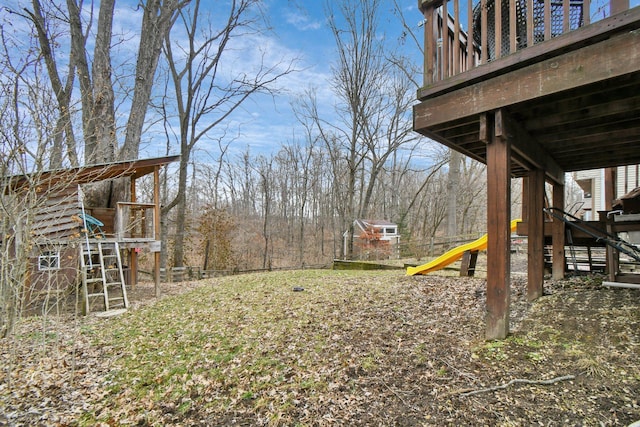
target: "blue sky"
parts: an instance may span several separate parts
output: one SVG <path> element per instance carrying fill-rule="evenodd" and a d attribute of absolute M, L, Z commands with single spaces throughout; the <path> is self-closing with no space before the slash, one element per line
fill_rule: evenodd
<path fill-rule="evenodd" d="M 296 58 L 298 71 L 287 76 L 279 82 L 280 94 L 274 98 L 267 96 L 259 96 L 246 102 L 229 120 L 228 134 L 234 138 L 232 146 L 234 152 L 239 153 L 250 147 L 251 153 L 270 152 L 276 150 L 284 143 L 289 143 L 301 138 L 303 134 L 291 110 L 291 102 L 310 88 L 315 88 L 320 106 L 326 114 L 331 114 L 335 97 L 330 89 L 331 68 L 335 55 L 335 44 L 331 33 L 326 24 L 324 0 L 265 0 L 266 11 L 274 31 L 243 40 L 225 63 L 228 73 L 232 74 L 236 68 L 250 69 L 260 57 L 259 50 L 269 53 L 266 59 L 276 62 Z M 115 47 L 116 74 L 131 75 L 134 67 L 142 12 L 135 7 L 137 0 L 118 0 L 114 26 L 114 36 L 120 40 Z M 380 25 L 390 43 L 395 43 L 403 30 L 392 12 L 393 0 L 382 0 L 380 19 Z M 159 156 L 165 154 L 164 135 L 151 129 L 145 135 L 146 139 L 141 156 Z M 415 0 L 396 0 L 404 9 L 407 22 L 419 32 L 418 24 L 422 19 Z M 196 158 L 206 161 L 209 156 L 216 157 L 217 142 L 203 140 L 198 146 Z M 17 7 L 31 7 L 31 0 L 4 0 L 3 5 Z M 420 52 L 409 43 L 405 47 L 418 63 L 422 60 Z M 26 31 L 25 26 L 12 17 L 14 31 Z M 121 118 L 127 117 L 126 103 L 120 105 Z M 224 1 L 203 1 L 203 5 L 221 5 Z M 592 5 L 604 4 L 607 0 L 593 0 Z M 630 0 L 631 7 L 640 5 L 640 0 Z"/>
<path fill-rule="evenodd" d="M 323 0 L 264 0 L 265 10 L 272 31 L 236 39 L 233 49 L 229 49 L 222 63 L 224 74 L 231 77 L 238 69 L 245 71 L 255 68 L 263 52 L 267 63 L 286 63 L 295 58 L 298 71 L 287 76 L 278 83 L 279 95 L 273 98 L 269 96 L 258 96 L 248 100 L 231 118 L 226 128 L 228 135 L 234 139 L 232 146 L 235 152 L 243 152 L 248 145 L 252 152 L 272 151 L 282 144 L 295 138 L 297 125 L 290 105 L 292 100 L 311 87 L 318 87 L 318 97 L 323 104 L 331 98 L 326 83 L 330 76 L 330 66 L 333 49 L 332 35 L 325 24 Z M 135 69 L 135 56 L 138 50 L 142 13 L 137 0 L 117 0 L 114 13 L 112 53 L 113 70 L 112 78 L 116 92 L 131 83 L 130 79 Z M 26 59 L 24 52 L 33 51 L 34 41 L 29 39 L 31 27 L 23 17 L 8 12 L 9 9 L 22 13 L 33 8 L 31 0 L 4 0 L 0 5 L 0 24 L 16 43 L 13 49 L 16 62 Z M 143 139 L 141 157 L 163 156 L 166 152 L 164 131 L 161 123 L 157 122 L 146 129 Z M 58 67 L 64 79 L 70 39 L 65 24 L 52 19 L 53 32 L 60 35 L 55 44 Z M 211 13 L 213 21 L 226 18 L 227 1 L 202 0 L 201 14 Z M 116 115 L 119 125 L 119 140 L 124 140 L 124 125 L 128 116 L 128 100 L 118 99 Z M 201 153 L 215 155 L 217 142 L 203 140 L 197 146 Z M 89 21 L 92 0 L 84 0 L 85 23 Z M 46 15 L 50 2 L 63 3 L 61 10 L 65 9 L 64 0 L 41 0 Z M 95 0 L 93 7 L 93 22 L 95 26 L 100 0 Z M 89 37 L 87 45 L 89 52 L 93 51 L 93 38 Z M 154 112 L 150 110 L 148 116 L 153 121 Z M 156 86 L 156 93 L 161 94 L 163 89 Z M 180 38 L 179 29 L 175 37 L 177 42 Z M 79 95 L 76 91 L 74 99 L 78 100 Z M 176 153 L 179 148 L 174 148 L 171 152 Z"/>
<path fill-rule="evenodd" d="M 288 143 L 303 137 L 303 133 L 291 110 L 291 102 L 305 91 L 311 88 L 315 89 L 320 106 L 328 116 L 332 111 L 331 107 L 334 102 L 334 96 L 330 89 L 331 68 L 335 55 L 335 43 L 331 32 L 326 24 L 324 0 L 271 0 L 266 2 L 269 22 L 273 27 L 273 33 L 262 35 L 260 43 L 274 53 L 274 58 L 297 58 L 296 72 L 282 79 L 279 84 L 282 93 L 276 97 L 260 96 L 248 101 L 233 117 L 234 123 L 238 125 L 238 139 L 232 144 L 232 151 L 237 152 L 244 150 L 248 146 L 253 153 L 269 152 L 277 149 L 284 143 Z M 381 27 L 389 37 L 397 37 L 401 31 L 400 24 L 390 25 L 391 19 L 395 20 L 391 12 L 392 1 L 384 1 L 382 6 Z M 417 10 L 415 1 L 399 0 L 407 4 L 407 9 L 414 9 L 416 28 L 421 16 Z M 416 59 L 420 61 L 420 53 L 416 51 Z M 206 142 L 199 147 L 206 151 Z"/>

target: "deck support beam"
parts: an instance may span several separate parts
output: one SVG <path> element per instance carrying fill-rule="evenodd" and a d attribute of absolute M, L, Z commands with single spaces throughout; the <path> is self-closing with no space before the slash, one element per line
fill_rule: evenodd
<path fill-rule="evenodd" d="M 511 159 L 510 141 L 502 130 L 494 127 L 495 122 L 493 114 L 484 112 L 487 134 L 488 143 L 487 148 L 487 227 L 488 231 L 487 292 L 486 336 L 489 340 L 506 338 L 509 332 L 510 278 L 510 214 L 511 208 L 510 185 L 511 173 L 510 169 Z"/>
<path fill-rule="evenodd" d="M 545 172 L 541 169 L 535 169 L 529 172 L 528 209 L 528 266 L 527 297 L 530 302 L 542 296 L 543 292 L 544 270 L 544 217 L 543 213 L 545 189 Z"/>
<path fill-rule="evenodd" d="M 563 279 L 565 276 L 565 267 L 566 263 L 565 254 L 565 226 L 564 222 L 554 216 L 552 226 L 552 278 L 556 280 Z M 564 193 L 565 187 L 563 183 L 553 183 L 553 207 L 564 210 L 564 201 L 565 203 Z"/>

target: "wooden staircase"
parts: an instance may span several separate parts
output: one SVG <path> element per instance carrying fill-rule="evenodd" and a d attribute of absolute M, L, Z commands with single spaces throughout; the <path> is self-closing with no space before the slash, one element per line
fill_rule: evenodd
<path fill-rule="evenodd" d="M 91 240 L 81 245 L 81 265 L 82 287 L 84 302 L 84 314 L 90 314 L 92 300 L 97 297 L 101 297 L 104 303 L 104 311 L 108 312 L 120 309 L 125 309 L 129 307 L 119 246 L 117 242 L 109 241 Z"/>

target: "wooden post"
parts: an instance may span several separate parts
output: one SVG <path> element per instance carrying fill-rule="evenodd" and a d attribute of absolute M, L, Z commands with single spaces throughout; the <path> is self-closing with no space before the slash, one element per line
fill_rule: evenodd
<path fill-rule="evenodd" d="M 606 168 L 604 171 L 604 187 L 603 191 L 605 212 L 601 213 L 606 222 L 606 229 L 608 233 L 612 234 L 612 223 L 613 219 L 608 216 L 606 212 L 611 211 L 613 206 L 613 201 L 615 197 L 616 189 L 615 191 L 616 172 L 615 168 Z M 607 246 L 606 255 L 606 266 L 610 281 L 616 281 L 616 277 L 618 272 L 618 255 L 616 250 L 610 246 Z"/>
<path fill-rule="evenodd" d="M 529 172 L 528 209 L 528 271 L 527 292 L 528 300 L 532 301 L 542 296 L 543 291 L 544 269 L 544 216 L 545 174 L 544 170 L 539 169 L 535 169 Z"/>
<path fill-rule="evenodd" d="M 610 281 L 614 282 L 617 281 L 617 277 L 619 268 L 619 252 L 607 244 L 606 255 L 606 261 L 607 273 Z M 608 234 L 613 234 L 613 217 L 606 217 L 606 230 Z"/>
<path fill-rule="evenodd" d="M 481 24 L 480 28 L 481 32 L 481 59 L 480 57 L 481 64 L 486 64 L 488 61 L 488 27 L 487 0 L 481 0 Z M 473 43 L 472 39 L 469 43 Z"/>
<path fill-rule="evenodd" d="M 529 180 L 526 176 L 522 178 L 522 199 L 521 214 L 521 218 L 525 224 L 528 222 L 529 208 L 529 201 L 528 197 L 529 191 Z"/>
<path fill-rule="evenodd" d="M 454 24 L 453 47 L 453 75 L 459 74 L 461 69 L 460 40 L 460 27 L 461 25 L 459 9 L 459 0 L 454 0 Z M 449 24 L 443 24 L 446 26 Z"/>
<path fill-rule="evenodd" d="M 159 241 L 161 236 L 160 219 L 160 189 L 159 166 L 155 166 L 153 175 L 154 179 L 154 240 Z M 159 248 L 155 248 L 154 257 L 154 273 L 155 295 L 158 299 L 161 295 L 160 284 L 160 266 L 161 260 Z"/>
<path fill-rule="evenodd" d="M 494 4 L 494 41 L 495 51 L 492 60 L 498 59 L 502 57 L 502 37 L 504 29 L 502 27 L 502 4 L 501 0 L 493 0 Z"/>
<path fill-rule="evenodd" d="M 552 227 L 552 242 L 553 246 L 552 267 L 552 275 L 553 279 L 563 279 L 565 275 L 565 267 L 566 263 L 565 254 L 565 223 L 559 219 L 554 217 Z M 554 182 L 553 187 L 553 207 L 564 210 L 564 184 Z"/>
<path fill-rule="evenodd" d="M 487 296 L 486 339 L 505 339 L 509 332 L 510 274 L 510 156 L 510 143 L 500 121 L 495 127 L 488 126 L 490 141 L 487 146 L 487 211 L 488 215 L 487 226 L 488 230 L 487 263 Z M 488 120 L 492 121 L 493 117 L 486 113 Z"/>
<path fill-rule="evenodd" d="M 136 248 L 129 248 L 129 273 L 130 285 L 133 289 L 137 283 L 138 260 L 138 256 Z M 137 202 L 136 189 L 136 179 L 132 175 L 130 183 L 130 190 L 131 194 L 130 198 L 131 202 Z M 125 220 L 121 218 L 121 222 Z"/>
<path fill-rule="evenodd" d="M 448 11 L 447 0 L 443 0 L 442 8 L 443 12 L 441 30 L 441 39 L 442 41 L 440 53 L 441 52 L 440 58 L 441 68 L 440 80 L 444 80 L 450 76 L 450 63 L 449 46 L 450 42 L 449 38 L 448 15 L 449 17 Z"/>
<path fill-rule="evenodd" d="M 611 0 L 610 7 L 610 14 L 613 15 L 628 10 L 630 5 L 629 0 Z"/>
<path fill-rule="evenodd" d="M 475 53 L 473 39 L 474 41 L 473 15 L 473 10 L 472 1 L 467 1 L 467 27 L 468 31 L 467 36 L 467 45 L 466 66 L 462 71 L 468 71 L 476 66 L 475 61 Z"/>
<path fill-rule="evenodd" d="M 460 273 L 460 277 L 473 277 L 475 274 L 475 270 L 477 262 L 478 255 L 478 251 L 474 251 L 466 250 L 463 254 L 461 261 Z"/>
<path fill-rule="evenodd" d="M 435 60 L 437 53 L 437 40 L 436 29 L 437 27 L 436 22 L 437 18 L 432 5 L 430 3 L 423 12 L 424 16 L 424 47 L 425 51 L 423 68 L 424 72 L 423 77 L 423 83 L 426 87 L 438 80 L 434 78 L 435 70 Z"/>
<path fill-rule="evenodd" d="M 604 198 L 605 210 L 608 211 L 612 210 L 613 202 L 615 198 L 616 191 L 615 187 L 616 177 L 616 168 L 606 168 L 604 171 Z"/>

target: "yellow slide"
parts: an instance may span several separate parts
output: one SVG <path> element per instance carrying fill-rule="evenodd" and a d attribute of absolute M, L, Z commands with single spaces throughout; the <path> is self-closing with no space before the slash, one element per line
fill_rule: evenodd
<path fill-rule="evenodd" d="M 407 275 L 426 274 L 439 270 L 452 263 L 460 259 L 465 251 L 478 251 L 485 250 L 487 246 L 487 234 L 474 241 L 454 248 L 437 258 L 425 264 L 415 267 L 407 267 Z M 516 230 L 517 223 L 521 221 L 519 218 L 511 221 L 510 226 L 512 232 Z"/>

